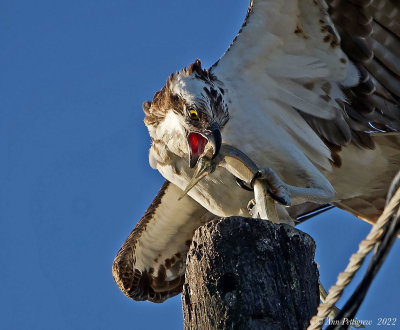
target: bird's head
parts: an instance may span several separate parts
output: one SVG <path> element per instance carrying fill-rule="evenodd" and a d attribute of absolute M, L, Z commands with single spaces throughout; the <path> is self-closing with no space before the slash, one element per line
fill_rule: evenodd
<path fill-rule="evenodd" d="M 167 146 L 168 150 L 182 157 L 188 154 L 190 167 L 194 167 L 200 157 L 209 154 L 213 157 L 217 155 L 221 146 L 222 140 L 220 131 L 227 121 L 229 117 L 227 105 L 224 99 L 224 90 L 221 82 L 208 70 L 202 70 L 201 61 L 197 60 L 188 67 L 168 77 L 166 84 L 160 91 L 156 93 L 152 101 L 143 103 L 143 109 L 146 115 L 145 123 L 154 142 L 162 143 Z"/>

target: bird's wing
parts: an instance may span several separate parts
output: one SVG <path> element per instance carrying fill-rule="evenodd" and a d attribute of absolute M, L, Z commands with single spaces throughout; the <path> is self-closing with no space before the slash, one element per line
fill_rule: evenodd
<path fill-rule="evenodd" d="M 400 169 L 400 132 L 383 134 L 372 134 L 372 138 L 375 146 L 375 150 L 360 150 L 357 146 L 351 145 L 341 150 L 338 154 L 342 161 L 344 166 L 334 168 L 329 179 L 336 183 L 340 192 L 338 198 L 334 204 L 358 217 L 371 223 L 375 223 L 385 208 L 388 191 L 392 180 Z M 342 189 L 347 185 L 346 181 L 352 182 L 348 189 Z"/>
<path fill-rule="evenodd" d="M 352 87 L 341 87 L 348 101 L 344 103 L 346 114 L 350 119 L 346 121 L 352 132 L 352 138 L 356 144 L 369 146 L 371 142 L 370 138 L 365 140 L 365 134 L 356 134 L 363 131 L 400 131 L 400 2 L 396 0 L 388 0 L 384 1 L 378 0 L 330 0 L 329 11 L 341 37 L 341 47 L 356 66 L 360 77 L 358 84 Z M 369 128 L 366 123 L 370 124 Z"/>
<path fill-rule="evenodd" d="M 246 95 L 254 94 L 256 98 L 275 102 L 278 106 L 262 109 L 269 112 L 270 117 L 296 132 L 290 132 L 296 140 L 305 141 L 302 147 L 307 155 L 313 160 L 307 152 L 307 140 L 315 141 L 310 132 L 305 133 L 299 128 L 299 114 L 328 146 L 337 145 L 345 145 L 352 142 L 360 146 L 372 148 L 373 143 L 368 133 L 372 131 L 400 131 L 400 2 L 395 0 L 330 0 L 328 5 L 322 0 L 251 0 L 245 21 L 237 36 L 220 60 L 209 69 L 224 82 L 238 82 L 234 89 L 241 88 L 246 90 Z M 237 111 L 248 111 L 247 107 L 241 105 Z M 326 155 L 321 147 L 320 153 Z"/>
<path fill-rule="evenodd" d="M 215 216 L 187 195 L 178 200 L 182 190 L 166 180 L 159 192 L 141 219 L 126 240 L 115 258 L 113 265 L 113 275 L 116 282 L 125 295 L 135 300 L 147 300 L 158 303 L 162 302 L 168 298 L 176 295 L 181 292 L 184 279 L 186 254 L 188 250 L 195 230 L 200 226 Z"/>

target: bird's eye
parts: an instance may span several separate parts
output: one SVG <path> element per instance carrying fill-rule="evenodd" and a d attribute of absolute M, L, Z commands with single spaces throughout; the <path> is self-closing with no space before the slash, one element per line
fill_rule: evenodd
<path fill-rule="evenodd" d="M 194 109 L 189 109 L 189 111 L 188 111 L 190 119 L 195 120 L 199 120 L 199 116 L 197 111 Z"/>

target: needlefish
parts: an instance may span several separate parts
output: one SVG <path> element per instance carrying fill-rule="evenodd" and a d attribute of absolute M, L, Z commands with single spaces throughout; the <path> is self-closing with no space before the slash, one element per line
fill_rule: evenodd
<path fill-rule="evenodd" d="M 280 223 L 275 204 L 278 198 L 271 191 L 266 181 L 259 178 L 259 167 L 244 153 L 238 149 L 228 144 L 222 144 L 221 148 L 217 156 L 214 159 L 209 153 L 200 158 L 197 163 L 194 174 L 186 188 L 183 192 L 179 199 L 186 195 L 200 180 L 216 170 L 218 166 L 223 167 L 235 177 L 238 184 L 243 188 L 247 190 L 254 190 L 254 205 L 251 210 L 251 216 L 258 216 L 262 219 L 269 220 L 274 223 Z"/>

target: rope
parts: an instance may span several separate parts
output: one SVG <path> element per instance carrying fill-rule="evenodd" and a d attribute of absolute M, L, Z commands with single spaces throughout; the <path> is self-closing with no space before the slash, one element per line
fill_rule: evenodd
<path fill-rule="evenodd" d="M 329 293 L 324 302 L 319 305 L 317 313 L 310 321 L 310 325 L 307 330 L 317 330 L 322 329 L 324 321 L 335 307 L 336 302 L 338 301 L 347 285 L 349 284 L 361 266 L 365 258 L 371 250 L 381 242 L 382 236 L 385 227 L 396 212 L 400 205 L 400 189 L 399 187 L 394 195 L 386 206 L 382 214 L 372 228 L 367 236 L 359 245 L 358 251 L 352 255 L 346 268 L 343 272 L 339 274 L 336 284 L 330 288 Z"/>

